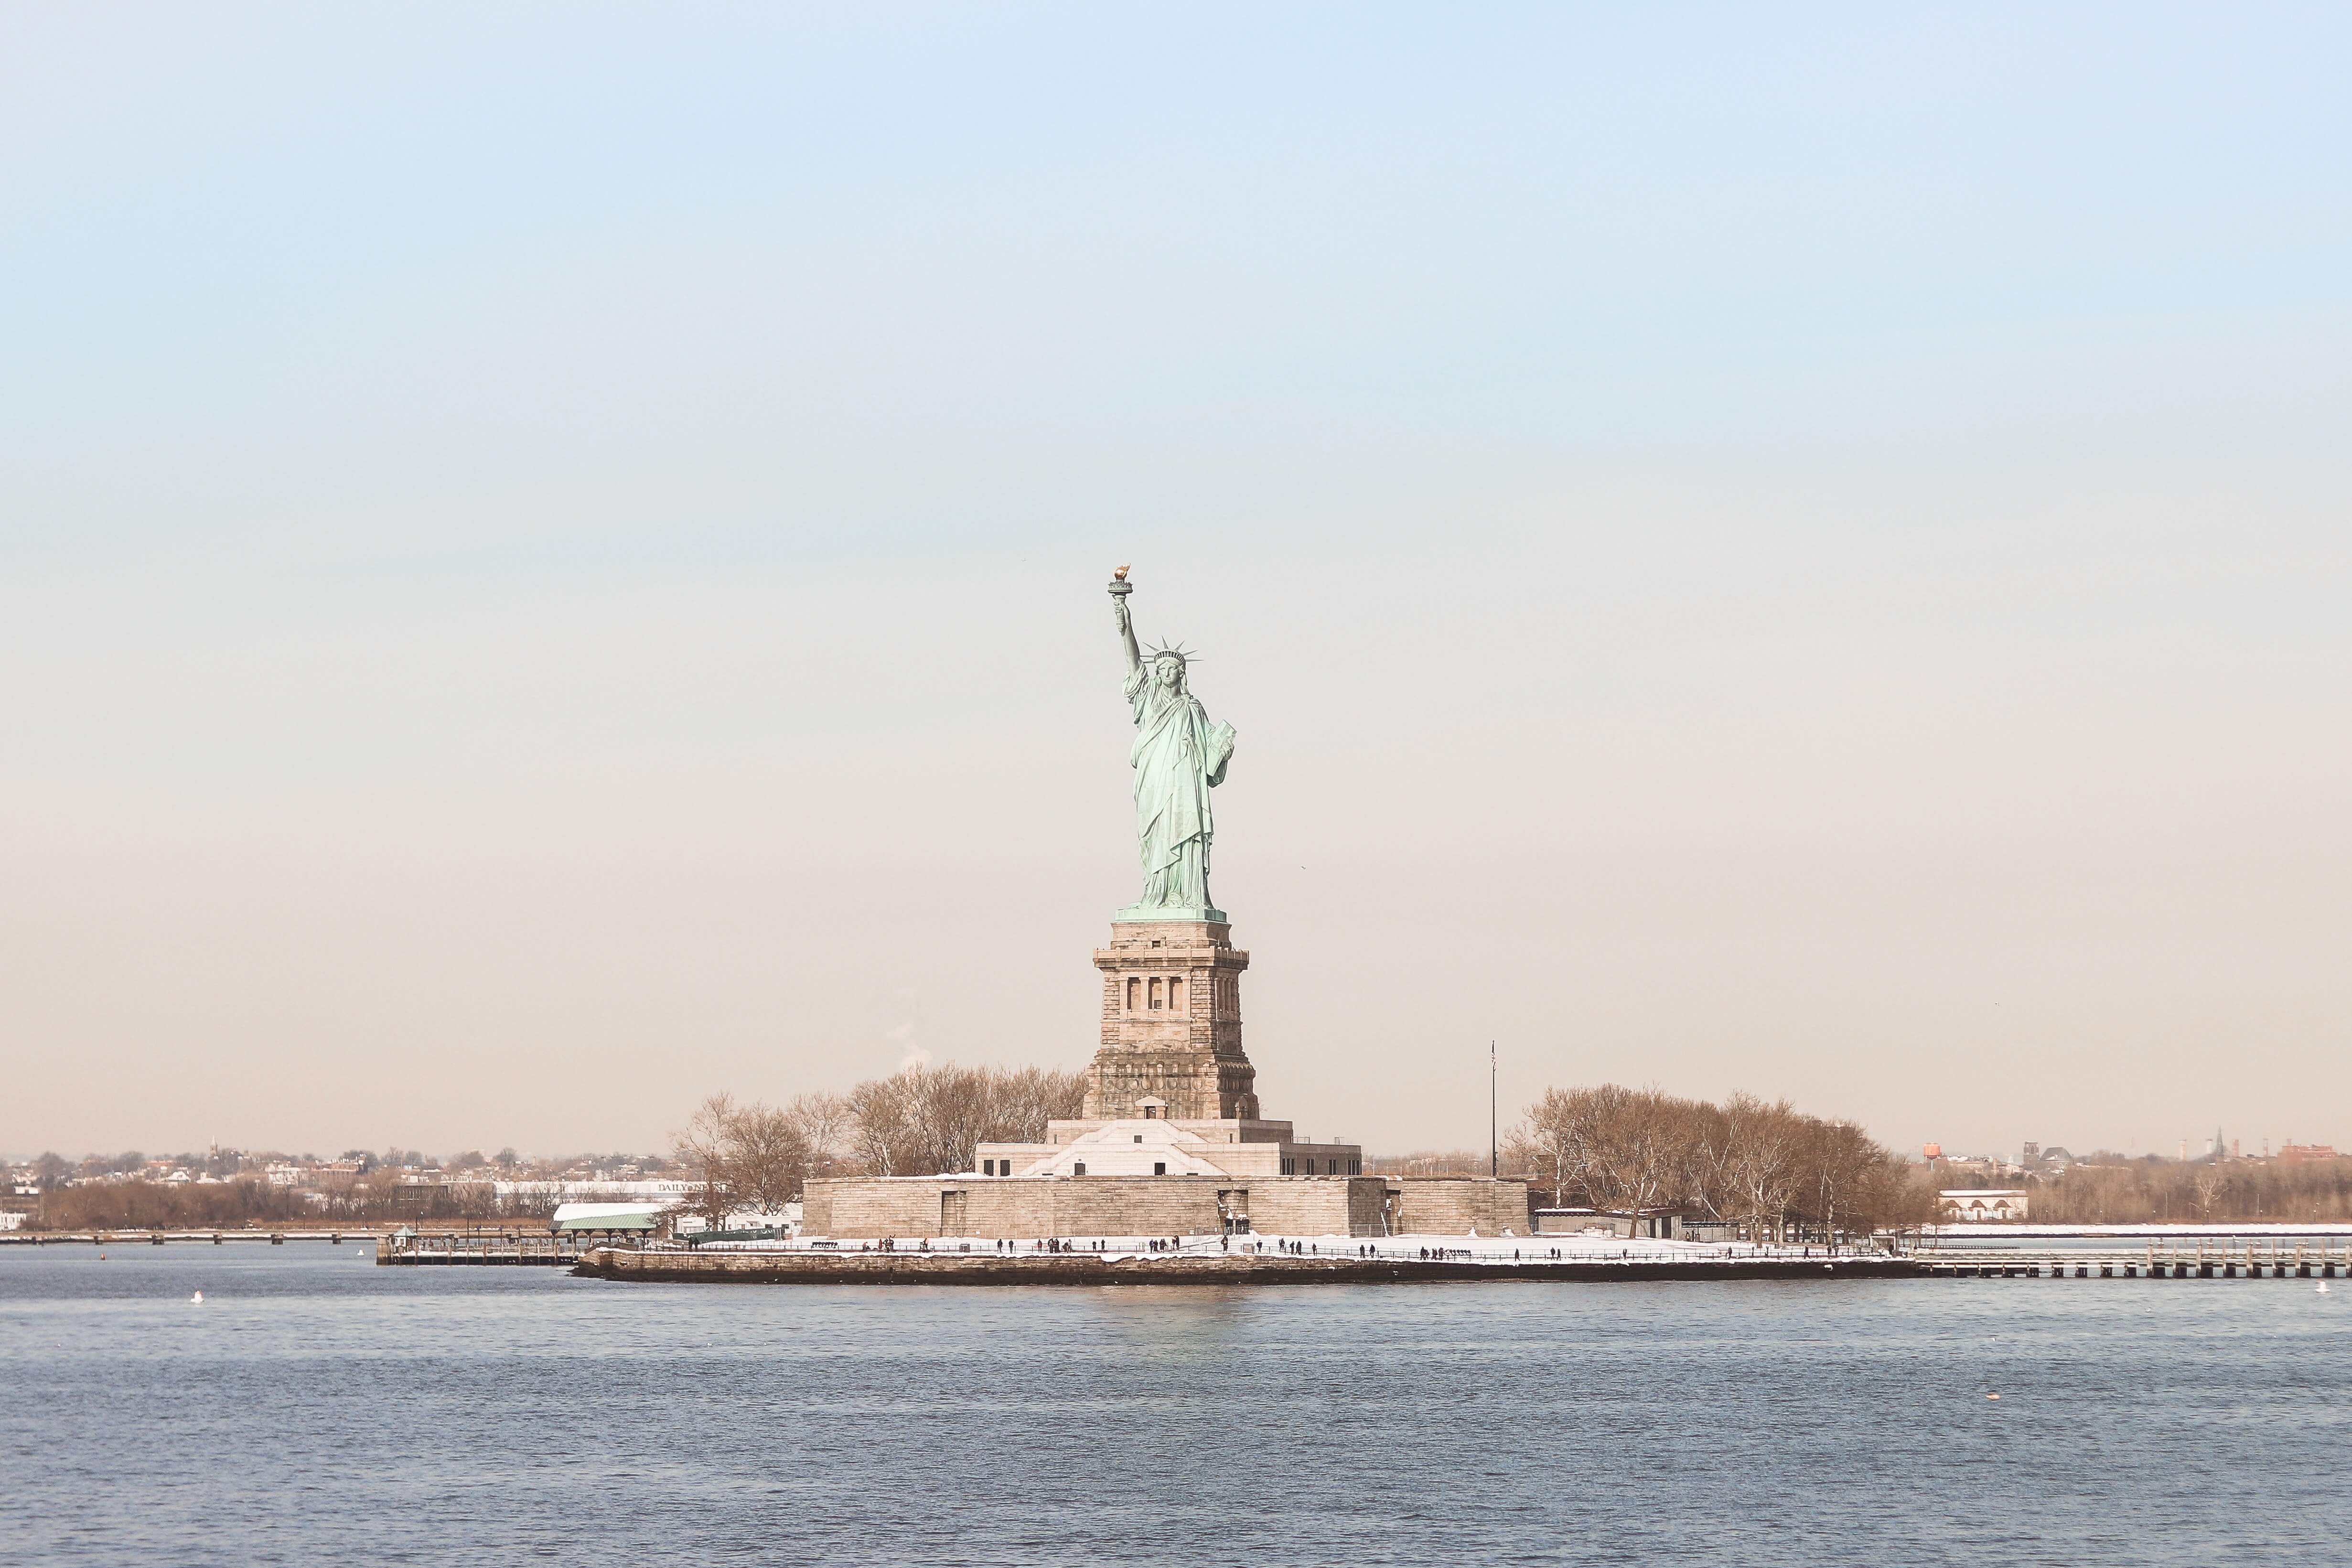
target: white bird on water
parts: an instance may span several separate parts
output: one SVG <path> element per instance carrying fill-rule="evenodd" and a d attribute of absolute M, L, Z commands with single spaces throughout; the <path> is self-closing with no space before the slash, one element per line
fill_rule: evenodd
<path fill-rule="evenodd" d="M 2327 1293 L 2329 1288 L 2326 1282 L 2322 1281 L 2317 1285 L 2316 1289 L 2317 1293 Z"/>
<path fill-rule="evenodd" d="M 204 1300 L 203 1292 L 199 1289 L 192 1295 L 192 1302 L 195 1304 L 201 1304 Z"/>

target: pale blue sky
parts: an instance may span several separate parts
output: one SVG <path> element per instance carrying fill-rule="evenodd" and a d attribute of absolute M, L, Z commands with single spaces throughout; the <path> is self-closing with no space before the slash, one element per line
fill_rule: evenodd
<path fill-rule="evenodd" d="M 1084 1061 L 1100 918 L 1128 896 L 1116 676 L 1099 580 L 1133 559 L 1141 628 L 1208 645 L 1202 693 L 1244 737 L 1220 821 L 1219 889 L 1255 952 L 1248 1036 L 1273 1113 L 1389 1148 L 1475 1139 L 1486 1037 L 1510 1043 L 1514 1092 L 1601 1077 L 1790 1093 L 1908 1143 L 2165 1147 L 2223 1117 L 2247 1134 L 2352 1139 L 2347 716 L 2352 16 L 2339 7 L 1980 9 L 89 6 L 0 11 L 0 687 L 13 693 L 0 773 L 11 991 L 0 1145 L 656 1143 L 701 1092 L 831 1087 L 920 1049 L 967 1059 Z M 565 1064 L 646 1069 L 644 1096 L 546 1093 Z M 505 1113 L 437 1094 L 458 1073 L 517 1098 Z"/>

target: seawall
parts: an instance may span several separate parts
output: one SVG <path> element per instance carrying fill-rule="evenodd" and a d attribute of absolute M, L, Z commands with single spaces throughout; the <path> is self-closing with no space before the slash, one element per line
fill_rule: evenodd
<path fill-rule="evenodd" d="M 961 1254 L 910 1252 L 793 1253 L 647 1251 L 597 1248 L 573 1269 L 578 1276 L 624 1281 L 827 1285 L 1036 1286 L 1351 1284 L 1520 1279 L 1598 1282 L 1628 1280 L 1815 1279 L 1920 1277 L 1927 1270 L 1913 1259 L 1891 1258 L 1569 1260 L 1543 1259 L 1361 1258 L 1281 1254 Z"/>

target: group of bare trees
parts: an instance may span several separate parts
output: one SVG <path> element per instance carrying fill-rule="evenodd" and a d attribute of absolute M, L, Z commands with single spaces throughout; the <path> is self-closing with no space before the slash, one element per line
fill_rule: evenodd
<path fill-rule="evenodd" d="M 797 1199 L 812 1176 L 931 1174 L 971 1170 L 983 1142 L 1042 1142 L 1049 1120 L 1076 1117 L 1086 1087 L 1083 1073 L 1036 1068 L 965 1068 L 948 1064 L 908 1068 L 893 1076 L 862 1082 L 845 1094 L 805 1093 L 779 1106 L 738 1102 L 723 1092 L 706 1100 L 675 1141 L 677 1158 L 697 1173 L 704 1210 L 715 1216 L 730 1209 L 772 1209 Z"/>
<path fill-rule="evenodd" d="M 2104 1155 L 2032 1184 L 2031 1218 L 2058 1224 L 2210 1223 L 2238 1220 L 2341 1222 L 2352 1218 L 2352 1159 L 2329 1158 L 2294 1161 L 2179 1162 Z"/>
<path fill-rule="evenodd" d="M 348 1225 L 360 1226 L 396 1223 L 493 1223 L 545 1215 L 556 1200 L 501 1200 L 489 1183 L 412 1184 L 344 1176 L 320 1188 L 304 1192 L 271 1184 L 255 1174 L 214 1183 L 173 1184 L 141 1180 L 63 1186 L 45 1194 L 32 1228 L 57 1231 Z"/>
<path fill-rule="evenodd" d="M 1546 1091 L 1512 1131 L 1506 1148 L 1515 1166 L 1558 1204 L 1635 1215 L 1669 1210 L 1730 1226 L 1754 1240 L 1788 1239 L 1793 1221 L 1822 1235 L 1859 1234 L 1885 1226 L 1933 1223 L 1936 1194 L 1908 1164 L 1852 1123 L 1804 1115 L 1787 1104 L 1740 1093 L 1718 1104 L 1644 1089 L 1604 1086 Z"/>

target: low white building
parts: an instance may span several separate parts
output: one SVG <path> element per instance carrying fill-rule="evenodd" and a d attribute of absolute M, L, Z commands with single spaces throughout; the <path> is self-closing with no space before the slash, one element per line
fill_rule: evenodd
<path fill-rule="evenodd" d="M 2027 1218 L 2028 1194 L 2023 1189 L 1952 1189 L 1939 1193 L 1945 1223 L 2021 1223 Z"/>
<path fill-rule="evenodd" d="M 628 1232 L 649 1233 L 658 1229 L 667 1210 L 659 1203 L 568 1203 L 559 1205 L 551 1217 L 551 1230 L 560 1233 L 596 1233 Z"/>
<path fill-rule="evenodd" d="M 734 1232 L 776 1231 L 787 1236 L 799 1236 L 802 1225 L 803 1203 L 791 1202 L 775 1210 L 751 1208 L 730 1211 L 717 1226 L 701 1215 L 680 1214 L 676 1221 L 676 1233 L 681 1237 L 699 1235 L 713 1231 Z"/>

